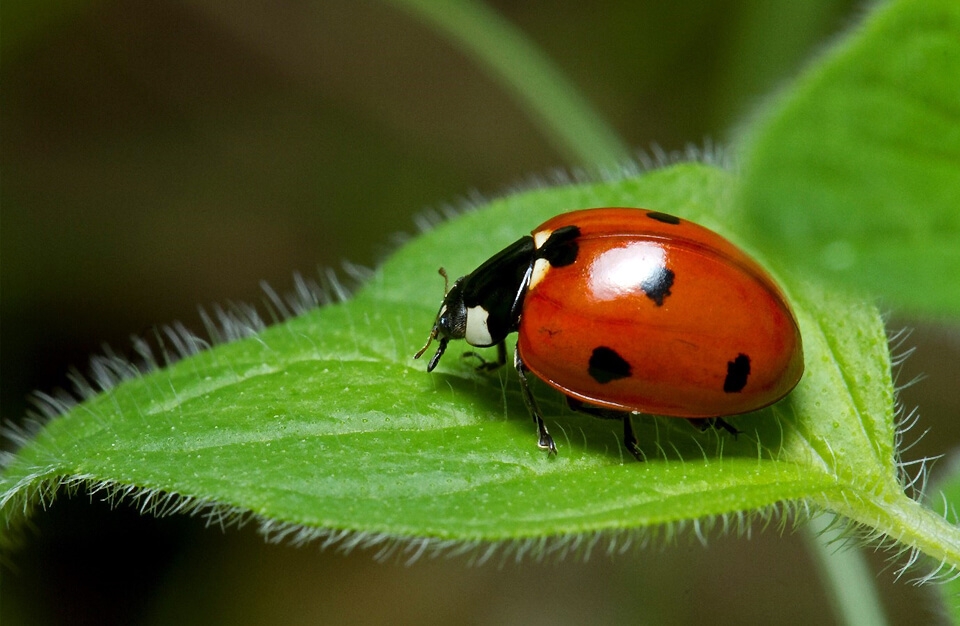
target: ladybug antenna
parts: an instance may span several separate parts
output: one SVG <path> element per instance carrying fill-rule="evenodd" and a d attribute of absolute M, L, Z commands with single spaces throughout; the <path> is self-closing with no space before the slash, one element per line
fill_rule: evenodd
<path fill-rule="evenodd" d="M 414 359 L 418 359 L 424 354 L 431 344 L 433 340 L 438 338 L 440 318 L 446 306 L 445 301 L 438 314 L 434 325 L 424 346 L 414 355 Z M 436 367 L 447 346 L 449 339 L 445 337 L 440 339 L 438 349 L 428 364 L 427 371 L 430 372 Z M 438 270 L 440 275 L 444 278 L 445 284 L 444 290 L 445 296 L 449 291 L 449 280 L 445 269 L 442 267 Z"/>
<path fill-rule="evenodd" d="M 437 338 L 437 333 L 440 332 L 439 325 L 440 317 L 440 313 L 437 313 L 437 317 L 426 343 L 412 357 L 418 359 L 426 352 L 433 340 Z M 443 295 L 447 295 L 447 292 L 450 291 L 450 280 L 447 276 L 447 270 L 441 267 L 438 271 L 443 278 Z M 427 368 L 428 372 L 437 366 L 437 362 L 440 358 L 439 354 L 430 359 L 430 364 Z M 440 348 L 440 354 L 442 354 L 446 344 Z M 443 306 L 439 310 L 443 312 Z"/>
<path fill-rule="evenodd" d="M 428 348 L 432 342 L 437 336 L 438 330 L 435 324 L 429 335 L 427 341 L 423 347 L 414 355 L 414 359 L 419 359 L 425 352 Z"/>
<path fill-rule="evenodd" d="M 449 290 L 449 282 L 448 275 L 444 267 L 439 267 L 438 273 L 443 277 L 445 282 L 444 291 L 445 295 Z"/>
<path fill-rule="evenodd" d="M 432 372 L 437 365 L 445 350 L 449 340 L 446 338 L 440 338 L 438 348 L 428 364 L 427 368 L 427 372 Z M 437 335 L 437 330 L 435 326 L 429 336 L 427 342 L 414 356 L 415 359 L 419 359 L 425 352 Z"/>

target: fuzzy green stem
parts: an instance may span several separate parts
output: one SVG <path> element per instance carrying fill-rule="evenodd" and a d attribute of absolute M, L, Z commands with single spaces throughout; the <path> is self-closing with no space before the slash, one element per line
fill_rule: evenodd
<path fill-rule="evenodd" d="M 939 514 L 900 492 L 883 491 L 878 493 L 861 494 L 859 499 L 837 497 L 823 503 L 824 508 L 834 511 L 872 530 L 883 534 L 906 548 L 915 549 L 929 558 L 936 571 L 942 568 L 960 570 L 960 528 L 950 523 Z M 844 492 L 848 496 L 856 491 L 848 490 Z"/>
<path fill-rule="evenodd" d="M 482 3 L 469 0 L 448 0 L 442 3 L 431 0 L 388 0 L 395 6 L 414 15 L 446 36 L 468 54 L 472 56 L 508 89 L 531 115 L 540 128 L 562 153 L 584 165 L 614 167 L 630 159 L 630 151 L 611 127 L 607 125 L 549 58 L 518 29 Z"/>
<path fill-rule="evenodd" d="M 833 515 L 825 514 L 812 519 L 804 529 L 808 546 L 818 563 L 822 578 L 827 585 L 838 621 L 849 626 L 884 626 L 888 623 L 882 610 L 882 604 L 876 589 L 875 580 L 860 550 L 853 548 L 849 549 L 834 542 L 839 538 L 840 532 L 834 528 L 828 528 Z"/>

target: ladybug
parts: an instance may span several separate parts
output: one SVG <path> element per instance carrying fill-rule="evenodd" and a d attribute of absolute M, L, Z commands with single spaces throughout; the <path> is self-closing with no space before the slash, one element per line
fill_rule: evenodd
<path fill-rule="evenodd" d="M 496 369 L 506 363 L 505 337 L 518 332 L 513 362 L 518 374 L 523 397 L 538 430 L 539 447 L 554 455 L 557 449 L 529 387 L 530 372 L 565 395 L 572 409 L 624 421 L 624 447 L 642 461 L 631 419 L 633 412 L 685 418 L 739 432 L 720 418 L 757 410 L 780 400 L 796 386 L 804 370 L 799 326 L 781 290 L 759 264 L 717 233 L 696 224 L 661 212 L 631 208 L 599 208 L 574 211 L 552 218 L 459 279 L 446 292 L 427 342 L 414 358 L 421 357 L 435 338 L 440 343 L 426 369 L 435 369 L 450 340 L 463 339 L 474 347 L 497 346 L 498 358 L 492 362 L 481 360 L 480 369 Z"/>

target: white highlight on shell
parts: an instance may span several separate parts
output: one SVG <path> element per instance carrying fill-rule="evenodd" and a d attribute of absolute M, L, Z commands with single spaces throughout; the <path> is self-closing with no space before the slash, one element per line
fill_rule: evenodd
<path fill-rule="evenodd" d="M 660 273 L 665 265 L 665 252 L 662 246 L 657 243 L 645 242 L 636 242 L 629 245 L 608 250 L 597 256 L 589 270 L 590 292 L 598 299 L 615 299 L 626 293 L 638 291 L 644 282 Z"/>

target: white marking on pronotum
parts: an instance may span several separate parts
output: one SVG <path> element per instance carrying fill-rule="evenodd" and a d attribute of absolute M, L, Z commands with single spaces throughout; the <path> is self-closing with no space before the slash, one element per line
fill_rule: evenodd
<path fill-rule="evenodd" d="M 541 280 L 545 277 L 550 267 L 549 262 L 545 259 L 536 259 L 532 272 L 528 289 L 532 289 L 536 287 Z"/>
<path fill-rule="evenodd" d="M 537 232 L 533 234 L 535 249 L 540 249 L 545 243 L 549 238 L 553 231 L 549 230 L 543 230 Z"/>
<path fill-rule="evenodd" d="M 529 283 L 528 289 L 532 289 L 536 287 L 541 280 L 545 277 L 550 266 L 548 261 L 544 259 L 537 259 L 534 264 Z M 541 230 L 533 234 L 534 243 L 535 249 L 538 250 L 546 243 L 553 231 L 549 230 Z"/>
<path fill-rule="evenodd" d="M 465 336 L 466 341 L 471 345 L 480 347 L 492 345 L 493 341 L 489 331 L 487 323 L 489 312 L 480 306 L 476 306 L 467 309 L 467 318 Z"/>

